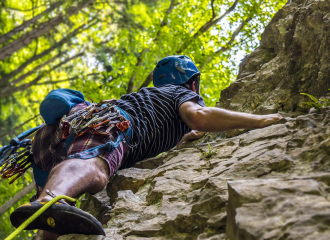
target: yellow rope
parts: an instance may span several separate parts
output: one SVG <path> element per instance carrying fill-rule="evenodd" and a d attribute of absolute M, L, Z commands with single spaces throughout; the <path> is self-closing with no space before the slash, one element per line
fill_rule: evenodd
<path fill-rule="evenodd" d="M 15 237 L 31 223 L 47 209 L 56 202 L 61 199 L 65 199 L 65 200 L 70 202 L 74 202 L 77 200 L 75 199 L 64 195 L 61 195 L 57 196 L 48 202 L 36 212 L 29 218 L 16 229 L 13 233 L 8 236 L 5 240 L 11 240 Z"/>
<path fill-rule="evenodd" d="M 91 196 L 93 195 L 86 193 L 85 196 L 87 195 L 87 199 L 84 205 L 79 207 L 81 208 L 80 209 L 84 211 L 85 211 L 91 200 Z"/>

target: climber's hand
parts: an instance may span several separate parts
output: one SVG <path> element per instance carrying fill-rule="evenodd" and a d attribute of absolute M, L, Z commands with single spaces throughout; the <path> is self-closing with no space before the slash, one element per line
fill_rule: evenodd
<path fill-rule="evenodd" d="M 207 132 L 195 131 L 197 130 L 192 130 L 192 131 L 184 135 L 180 141 L 177 145 L 177 149 L 180 149 L 183 143 L 187 141 L 196 140 L 202 138 L 206 133 Z"/>
<path fill-rule="evenodd" d="M 283 118 L 280 114 L 276 113 L 278 114 L 261 115 L 260 116 L 260 125 L 259 127 L 261 128 L 266 127 L 277 122 L 278 121 Z"/>

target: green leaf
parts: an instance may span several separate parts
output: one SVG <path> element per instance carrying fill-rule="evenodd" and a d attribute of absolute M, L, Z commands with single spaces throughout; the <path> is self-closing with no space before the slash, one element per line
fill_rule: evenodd
<path fill-rule="evenodd" d="M 307 96 L 316 103 L 318 103 L 318 99 L 315 97 L 309 94 L 305 93 L 299 93 L 302 95 L 306 95 Z"/>

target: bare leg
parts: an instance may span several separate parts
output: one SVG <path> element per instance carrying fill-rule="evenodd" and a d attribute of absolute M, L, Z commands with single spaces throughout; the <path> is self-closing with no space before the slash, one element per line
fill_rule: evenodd
<path fill-rule="evenodd" d="M 37 201 L 48 201 L 52 199 L 44 190 L 48 189 L 56 195 L 65 195 L 76 198 L 85 193 L 89 193 L 94 194 L 102 190 L 106 185 L 108 181 L 109 177 L 109 168 L 106 162 L 99 158 L 95 157 L 90 159 L 73 159 L 67 160 L 54 167 L 51 172 L 47 182 Z"/>
<path fill-rule="evenodd" d="M 81 159 L 75 159 L 67 160 L 54 167 L 51 172 L 48 180 L 39 197 L 36 201 L 48 201 L 52 198 L 44 191 L 47 189 L 51 190 L 55 195 L 66 195 L 72 197 L 77 197 L 87 192 L 94 194 L 102 190 L 106 185 L 108 181 L 109 175 L 109 166 L 101 159 L 95 156 L 95 158 L 83 160 Z M 56 240 L 60 235 L 53 233 L 47 231 L 43 231 L 43 240 Z"/>

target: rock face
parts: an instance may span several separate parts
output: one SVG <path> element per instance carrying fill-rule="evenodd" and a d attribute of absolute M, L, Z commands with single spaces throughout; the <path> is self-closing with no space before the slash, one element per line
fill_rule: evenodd
<path fill-rule="evenodd" d="M 309 93 L 318 97 L 325 96 L 330 85 L 330 0 L 292 0 L 277 13 L 263 34 L 260 47 L 243 60 L 237 81 L 221 93 L 221 99 L 218 106 L 230 109 L 254 113 L 270 113 L 281 111 L 284 118 L 276 124 L 262 129 L 244 131 L 238 130 L 220 134 L 210 134 L 202 140 L 188 144 L 183 149 L 170 151 L 156 158 L 144 160 L 133 168 L 120 171 L 114 176 L 107 187 L 107 191 L 112 207 L 110 218 L 105 227 L 107 237 L 70 235 L 60 237 L 59 239 L 209 239 L 253 240 L 262 239 L 330 239 L 330 108 L 324 108 L 318 113 L 311 111 L 307 113 L 298 106 L 307 100 L 300 92 Z M 211 153 L 209 159 L 203 156 L 199 148 Z M 100 218 L 99 213 L 93 213 Z M 209 147 L 205 142 L 210 141 Z"/>
<path fill-rule="evenodd" d="M 310 179 L 297 178 L 293 180 L 283 179 L 273 179 L 267 180 L 263 179 L 253 180 L 244 180 L 228 181 L 229 198 L 227 208 L 228 217 L 227 232 L 228 236 L 232 239 L 325 239 L 329 239 L 330 228 L 329 224 L 330 216 L 330 202 L 328 199 L 327 186 L 324 182 L 330 175 L 320 175 Z M 323 182 L 320 178 L 324 177 Z"/>
<path fill-rule="evenodd" d="M 289 0 L 287 4 L 275 15 L 271 22 L 266 28 L 261 38 L 260 47 L 251 54 L 244 58 L 241 64 L 237 80 L 221 93 L 221 98 L 218 106 L 234 110 L 257 113 L 273 113 L 279 111 L 291 112 L 299 110 L 299 107 L 306 98 L 299 93 L 308 93 L 318 97 L 326 95 L 330 86 L 329 74 L 330 72 L 330 5 L 328 0 Z"/>

